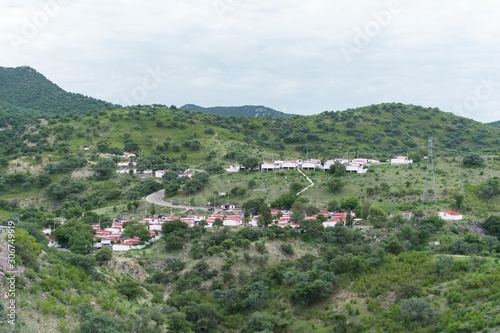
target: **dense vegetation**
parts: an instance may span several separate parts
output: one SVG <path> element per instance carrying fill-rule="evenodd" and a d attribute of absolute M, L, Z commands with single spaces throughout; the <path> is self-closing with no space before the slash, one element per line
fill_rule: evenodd
<path fill-rule="evenodd" d="M 23 67 L 11 68 L 0 67 L 0 101 L 2 101 L 14 109 L 16 113 L 20 113 L 40 117 L 44 117 L 68 114 L 86 114 L 96 110 L 110 108 L 114 106 L 110 103 L 106 102 L 80 94 L 66 92 L 32 68 L 23 65 Z"/>
<path fill-rule="evenodd" d="M 496 121 L 496 122 L 489 123 L 489 125 L 495 126 L 496 127 L 500 127 L 500 121 Z"/>
<path fill-rule="evenodd" d="M 295 116 L 292 114 L 288 114 L 263 106 L 253 106 L 249 105 L 237 107 L 210 107 L 206 108 L 191 104 L 188 104 L 181 107 L 180 109 L 184 110 L 193 111 L 197 111 L 216 115 L 227 116 L 240 116 L 254 118 L 259 117 L 266 118 L 270 117 L 275 118 L 289 118 Z"/>
<path fill-rule="evenodd" d="M 500 129 L 430 108 L 390 103 L 310 116 L 276 119 L 213 115 L 157 105 L 131 107 L 107 110 L 107 104 L 98 110 L 56 107 L 53 115 L 41 113 L 8 95 L 0 104 L 0 221 L 16 223 L 16 253 L 18 305 L 18 332 L 354 332 L 493 332 L 500 324 L 499 288 L 500 284 L 500 160 L 498 156 Z M 259 228 L 224 229 L 220 218 L 209 231 L 203 222 L 192 228 L 177 220 L 163 226 L 163 239 L 142 250 L 122 254 L 112 253 L 108 248 L 92 251 L 93 223 L 108 227 L 115 216 L 133 219 L 125 225 L 125 236 L 149 240 L 150 234 L 137 220 L 147 215 L 181 213 L 177 203 L 210 207 L 231 201 L 244 207 L 247 219 L 251 213 L 259 214 Z M 415 164 L 398 168 L 383 164 L 371 167 L 365 175 L 346 175 L 341 165 L 335 165 L 329 172 L 305 171 L 315 185 L 300 196 L 295 194 L 310 184 L 296 171 L 262 173 L 251 171 L 262 162 L 275 159 L 317 157 L 366 157 L 384 161 L 396 154 L 409 154 Z M 438 202 L 422 202 L 428 138 L 433 137 Z M 320 209 L 355 211 L 367 224 L 358 228 L 350 217 L 345 225 L 323 228 Z M 115 172 L 123 151 L 134 152 L 138 171 L 167 169 L 163 179 Z M 272 223 L 271 208 L 289 209 L 300 228 L 281 228 Z M 431 213 L 452 208 L 465 213 L 466 221 L 446 223 Z M 144 197 L 163 188 L 174 207 L 159 207 L 144 201 Z M 40 228 L 56 228 L 53 235 L 65 249 L 46 248 L 47 241 Z M 241 163 L 247 171 L 227 175 L 224 170 L 231 163 Z M 27 67 L 19 70 L 39 81 L 40 75 Z M 0 257 L 6 258 L 7 243 L 0 237 Z M 413 211 L 414 217 L 408 221 L 402 218 L 401 211 Z M 0 303 L 0 321 L 5 320 L 5 303 Z M 178 175 L 188 169 L 195 173 L 191 178 Z M 0 325 L 0 331 L 11 332 L 11 326 Z M 42 112 L 48 107 L 43 100 L 38 102 Z M 0 261 L 0 269 L 6 272 L 6 262 Z"/>

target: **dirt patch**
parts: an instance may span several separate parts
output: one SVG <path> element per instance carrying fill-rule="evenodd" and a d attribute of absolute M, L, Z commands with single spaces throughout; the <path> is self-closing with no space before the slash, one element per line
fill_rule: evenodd
<path fill-rule="evenodd" d="M 19 159 L 12 160 L 9 165 L 8 169 L 8 173 L 15 173 L 22 172 L 34 174 L 36 175 L 42 172 L 43 168 L 39 165 L 33 165 L 30 163 L 21 159 L 22 158 L 17 158 Z"/>
<path fill-rule="evenodd" d="M 117 276 L 122 277 L 128 275 L 134 279 L 138 281 L 143 282 L 149 277 L 143 267 L 134 259 L 130 258 L 122 258 L 114 257 L 109 261 L 105 264 L 104 268 L 108 271 Z"/>
<path fill-rule="evenodd" d="M 74 170 L 71 175 L 71 178 L 77 179 L 86 178 L 94 175 L 94 172 L 88 169 L 81 169 L 79 170 Z"/>

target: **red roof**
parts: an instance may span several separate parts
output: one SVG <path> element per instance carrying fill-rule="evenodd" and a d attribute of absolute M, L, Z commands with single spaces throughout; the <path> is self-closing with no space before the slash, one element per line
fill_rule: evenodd
<path fill-rule="evenodd" d="M 449 215 L 452 215 L 457 216 L 462 215 L 461 213 L 449 210 L 447 210 L 445 211 L 443 212 Z"/>

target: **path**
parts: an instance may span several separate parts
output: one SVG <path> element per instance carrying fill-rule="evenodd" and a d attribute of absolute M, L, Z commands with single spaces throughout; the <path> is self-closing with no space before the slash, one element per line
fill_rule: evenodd
<path fill-rule="evenodd" d="M 305 172 L 304 174 L 303 171 L 298 168 L 296 170 L 304 176 L 310 183 L 310 185 L 301 191 L 296 194 L 298 196 L 307 190 L 315 185 L 313 181 L 306 175 L 305 176 Z"/>

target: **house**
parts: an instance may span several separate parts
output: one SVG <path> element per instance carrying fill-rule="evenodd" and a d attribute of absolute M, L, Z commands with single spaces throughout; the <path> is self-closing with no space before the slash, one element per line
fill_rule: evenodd
<path fill-rule="evenodd" d="M 261 164 L 261 172 L 273 171 L 278 168 L 277 167 L 274 163 L 270 162 L 265 162 Z"/>
<path fill-rule="evenodd" d="M 287 170 L 293 170 L 298 168 L 299 162 L 296 160 L 289 160 L 287 161 L 283 161 L 282 165 L 282 169 Z"/>
<path fill-rule="evenodd" d="M 136 157 L 136 154 L 128 152 L 123 152 L 122 157 L 127 158 L 132 158 Z"/>
<path fill-rule="evenodd" d="M 463 219 L 463 215 L 461 213 L 454 211 L 450 210 L 446 210 L 446 211 L 439 212 L 438 215 L 440 217 L 444 220 L 449 221 L 458 221 Z"/>
<path fill-rule="evenodd" d="M 391 160 L 390 162 L 392 166 L 404 165 L 408 165 L 413 163 L 413 160 L 409 159 L 408 156 L 397 156 L 392 159 Z"/>
<path fill-rule="evenodd" d="M 414 214 L 413 212 L 401 212 L 402 216 L 404 220 L 409 220 L 413 218 Z"/>
<path fill-rule="evenodd" d="M 193 173 L 190 169 L 186 169 L 180 176 L 181 177 L 185 177 L 192 178 L 194 174 Z"/>
<path fill-rule="evenodd" d="M 304 161 L 301 166 L 303 170 L 315 170 L 318 168 L 322 168 L 321 161 L 320 159 L 309 159 L 305 161 Z"/>
<path fill-rule="evenodd" d="M 225 203 L 227 204 L 222 204 L 221 207 L 223 210 L 232 210 L 236 208 L 236 205 L 231 203 Z"/>
<path fill-rule="evenodd" d="M 238 164 L 233 164 L 229 165 L 229 167 L 225 169 L 225 171 L 230 172 L 239 172 L 241 170 L 241 166 Z"/>
<path fill-rule="evenodd" d="M 167 170 L 156 170 L 155 173 L 155 177 L 157 178 L 161 178 L 165 175 L 166 171 Z"/>

